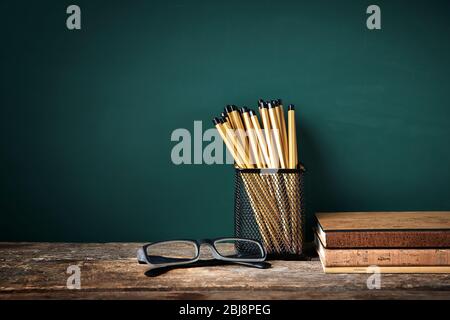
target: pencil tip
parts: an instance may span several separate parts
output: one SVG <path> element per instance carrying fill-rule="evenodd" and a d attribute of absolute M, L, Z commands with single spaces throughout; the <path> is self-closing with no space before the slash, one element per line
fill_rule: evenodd
<path fill-rule="evenodd" d="M 278 98 L 277 101 L 278 105 L 282 105 L 282 99 Z"/>
<path fill-rule="evenodd" d="M 276 100 L 272 100 L 272 105 L 275 107 L 279 107 L 281 103 L 280 104 L 280 99 L 274 99 Z"/>
<path fill-rule="evenodd" d="M 295 106 L 292 104 L 291 103 L 288 107 L 288 110 L 295 110 Z"/>
<path fill-rule="evenodd" d="M 259 99 L 258 102 L 258 107 L 261 108 L 265 108 L 266 106 L 266 104 L 264 100 L 263 99 Z"/>
<path fill-rule="evenodd" d="M 223 123 L 227 122 L 227 115 L 224 111 L 223 113 L 222 111 L 220 119 L 221 121 L 221 123 Z"/>
<path fill-rule="evenodd" d="M 212 121 L 215 126 L 222 123 L 224 122 L 219 118 L 217 117 L 214 117 Z"/>
<path fill-rule="evenodd" d="M 249 109 L 248 108 L 244 106 L 244 108 L 243 106 L 240 110 L 241 113 L 245 113 L 249 111 Z"/>
<path fill-rule="evenodd" d="M 227 105 L 224 110 L 225 110 L 226 113 L 229 113 L 236 110 L 236 106 L 234 105 Z"/>
<path fill-rule="evenodd" d="M 248 113 L 249 111 L 249 116 L 251 116 L 256 115 L 255 111 L 253 109 L 249 109 Z"/>

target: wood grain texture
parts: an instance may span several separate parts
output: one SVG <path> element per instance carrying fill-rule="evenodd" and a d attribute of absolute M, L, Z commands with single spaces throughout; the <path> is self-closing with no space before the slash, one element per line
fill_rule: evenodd
<path fill-rule="evenodd" d="M 0 299 L 373 299 L 450 299 L 450 276 L 446 274 L 426 275 L 382 275 L 382 290 L 368 290 L 366 284 L 367 274 L 324 274 L 320 261 L 271 261 L 272 269 L 262 270 L 232 265 L 171 270 L 156 277 L 147 277 L 144 273 L 148 267 L 137 264 L 135 256 L 139 243 L 77 244 L 51 243 L 0 243 Z M 67 274 L 67 266 L 76 264 L 81 267 L 81 290 L 70 290 L 66 288 Z"/>
<path fill-rule="evenodd" d="M 450 231 L 358 231 L 338 232 L 330 231 L 325 233 L 318 231 L 318 234 L 322 242 L 326 248 L 413 248 L 450 248 Z"/>
<path fill-rule="evenodd" d="M 316 244 L 318 253 L 322 263 L 325 267 L 362 267 L 374 265 L 380 266 L 450 266 L 450 249 L 389 249 L 333 249 L 325 248 L 316 235 Z"/>
<path fill-rule="evenodd" d="M 424 211 L 420 212 L 345 212 L 323 213 L 317 213 L 316 217 L 324 232 L 332 231 L 353 230 L 441 230 L 443 229 L 450 230 L 450 212 L 446 211 L 436 212 L 429 212 Z"/>

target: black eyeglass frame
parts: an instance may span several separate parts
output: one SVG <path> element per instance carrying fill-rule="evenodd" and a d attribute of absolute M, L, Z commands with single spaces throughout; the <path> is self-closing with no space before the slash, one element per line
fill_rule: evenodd
<path fill-rule="evenodd" d="M 227 237 L 225 238 L 203 239 L 199 240 L 189 239 L 182 239 L 162 241 L 155 242 L 144 245 L 142 248 L 138 249 L 137 255 L 137 259 L 140 264 L 147 264 L 153 268 L 160 268 L 185 265 L 194 263 L 200 260 L 200 250 L 202 245 L 208 247 L 213 255 L 214 259 L 223 261 L 232 262 L 251 263 L 264 262 L 267 257 L 267 252 L 261 243 L 257 240 L 240 238 Z M 194 258 L 183 261 L 155 264 L 150 261 L 146 252 L 149 246 L 165 243 L 172 243 L 170 242 L 178 243 L 183 242 L 193 244 L 195 245 L 196 253 Z M 222 256 L 214 245 L 219 241 L 235 241 L 250 242 L 257 245 L 261 251 L 263 257 L 259 258 L 234 258 Z"/>

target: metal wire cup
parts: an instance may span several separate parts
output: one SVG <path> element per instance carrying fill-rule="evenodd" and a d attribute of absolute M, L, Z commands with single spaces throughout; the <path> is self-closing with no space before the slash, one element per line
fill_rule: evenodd
<path fill-rule="evenodd" d="M 303 183 L 304 167 L 298 169 L 235 169 L 235 236 L 240 237 L 259 240 L 265 248 L 269 256 L 285 257 L 290 256 L 300 256 L 302 252 L 304 235 L 304 216 Z"/>

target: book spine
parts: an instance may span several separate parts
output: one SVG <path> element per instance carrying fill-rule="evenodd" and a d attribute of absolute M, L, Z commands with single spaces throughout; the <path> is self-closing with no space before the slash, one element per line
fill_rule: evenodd
<path fill-rule="evenodd" d="M 337 231 L 339 232 L 332 231 L 325 234 L 327 248 L 450 248 L 450 231 Z"/>
<path fill-rule="evenodd" d="M 450 273 L 450 266 L 382 266 L 375 269 L 381 273 L 419 273 Z M 349 273 L 373 273 L 374 269 L 370 267 L 324 267 L 324 272 L 327 273 L 348 274 Z"/>
<path fill-rule="evenodd" d="M 450 249 L 324 249 L 322 253 L 324 260 L 323 262 L 326 267 L 338 267 L 351 266 L 355 267 L 362 266 L 369 266 L 373 265 L 380 266 L 450 266 Z"/>

